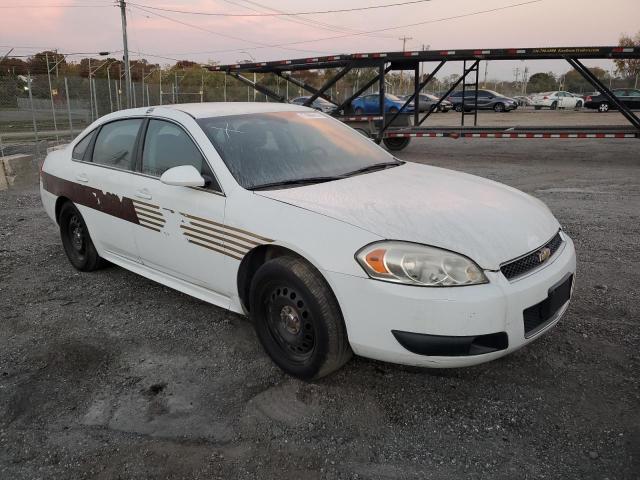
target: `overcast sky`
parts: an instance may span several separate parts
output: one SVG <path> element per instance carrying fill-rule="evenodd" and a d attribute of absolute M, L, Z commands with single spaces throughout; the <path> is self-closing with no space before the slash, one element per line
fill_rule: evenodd
<path fill-rule="evenodd" d="M 455 19 L 446 18 L 523 3 L 528 0 L 435 0 L 411 5 L 355 12 L 310 15 L 302 17 L 220 17 L 184 14 L 150 10 L 156 14 L 141 11 L 142 6 L 224 13 L 244 13 L 267 12 L 260 5 L 289 12 L 341 9 L 396 3 L 403 0 L 322 0 L 137 0 L 128 7 L 129 46 L 133 58 L 142 57 L 163 64 L 172 61 L 151 55 L 192 60 L 200 62 L 215 61 L 230 63 L 253 57 L 257 60 L 269 60 L 335 53 L 393 51 L 402 50 L 401 37 L 412 37 L 406 40 L 406 50 L 419 50 L 424 45 L 434 49 L 615 45 L 621 33 L 633 34 L 640 29 L 640 0 L 543 0 L 512 8 Z M 0 0 L 0 55 L 15 46 L 14 55 L 25 55 L 47 48 L 67 52 L 117 51 L 122 49 L 120 13 L 111 0 Z M 488 78 L 513 79 L 513 68 L 528 66 L 530 73 L 551 70 L 564 73 L 569 67 L 565 62 L 490 62 Z M 367 34 L 349 35 L 355 33 L 418 23 L 431 22 L 420 25 Z M 610 62 L 585 62 L 611 68 Z M 267 46 L 294 42 L 289 48 Z M 442 75 L 455 71 L 450 66 Z M 74 4 L 77 8 L 63 8 Z"/>

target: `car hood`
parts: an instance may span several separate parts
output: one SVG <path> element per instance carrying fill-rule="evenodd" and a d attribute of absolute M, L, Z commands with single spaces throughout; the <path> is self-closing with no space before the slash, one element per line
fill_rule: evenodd
<path fill-rule="evenodd" d="M 289 204 L 348 223 L 371 232 L 385 239 L 403 240 L 440 247 L 466 255 L 485 269 L 497 270 L 500 264 L 540 247 L 554 235 L 561 226 L 542 202 L 513 188 L 475 176 L 436 167 L 407 163 L 398 167 L 324 183 L 280 190 L 256 191 L 258 195 Z"/>

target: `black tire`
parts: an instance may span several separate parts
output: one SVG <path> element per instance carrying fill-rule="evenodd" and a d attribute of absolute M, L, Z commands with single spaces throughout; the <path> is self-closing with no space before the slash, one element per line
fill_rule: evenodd
<path fill-rule="evenodd" d="M 558 104 L 557 101 L 556 101 L 552 102 L 552 103 L 550 107 L 551 110 L 556 110 L 558 108 Z"/>
<path fill-rule="evenodd" d="M 269 261 L 260 267 L 252 280 L 250 290 L 250 312 L 258 338 L 269 356 L 283 371 L 295 377 L 306 380 L 316 379 L 328 375 L 343 366 L 352 356 L 342 315 L 337 301 L 329 286 L 319 272 L 305 261 L 291 256 L 282 256 Z"/>
<path fill-rule="evenodd" d="M 534 109 L 536 110 L 540 110 L 543 108 L 540 106 L 534 106 Z"/>
<path fill-rule="evenodd" d="M 454 107 L 455 111 L 459 113 L 462 112 L 463 108 L 462 110 L 462 105 L 460 104 L 456 104 Z"/>
<path fill-rule="evenodd" d="M 583 106 L 583 102 L 579 101 L 576 104 L 575 109 L 577 110 L 582 108 Z"/>
<path fill-rule="evenodd" d="M 364 114 L 364 110 L 361 108 L 359 107 L 355 109 L 354 114 L 359 116 Z"/>
<path fill-rule="evenodd" d="M 383 142 L 386 148 L 391 151 L 399 151 L 405 149 L 409 144 L 411 139 L 407 137 L 390 137 L 385 139 L 384 137 Z"/>
<path fill-rule="evenodd" d="M 602 113 L 605 113 L 609 111 L 609 104 L 606 102 L 601 102 L 598 107 L 598 111 Z"/>
<path fill-rule="evenodd" d="M 71 202 L 67 202 L 61 208 L 58 220 L 63 247 L 70 262 L 77 270 L 85 272 L 93 271 L 101 268 L 106 265 L 106 261 L 100 257 L 91 239 L 89 232 L 82 216 L 77 208 Z"/>
<path fill-rule="evenodd" d="M 505 105 L 502 103 L 499 102 L 495 104 L 493 108 L 495 112 L 501 113 L 505 111 Z"/>

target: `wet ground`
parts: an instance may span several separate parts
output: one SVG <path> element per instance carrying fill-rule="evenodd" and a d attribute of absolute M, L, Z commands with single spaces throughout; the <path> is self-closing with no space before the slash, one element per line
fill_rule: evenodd
<path fill-rule="evenodd" d="M 579 260 L 575 298 L 566 316 L 548 335 L 506 358 L 477 367 L 455 370 L 412 369 L 356 358 L 336 374 L 311 384 L 285 377 L 265 356 L 247 320 L 154 283 L 114 266 L 88 275 L 73 271 L 62 250 L 56 228 L 44 214 L 35 188 L 0 193 L 0 479 L 66 478 L 415 479 L 483 478 L 498 479 L 637 479 L 640 465 L 640 140 L 469 140 L 429 139 L 414 141 L 399 157 L 464 171 L 508 183 L 545 201 L 575 241 Z"/>

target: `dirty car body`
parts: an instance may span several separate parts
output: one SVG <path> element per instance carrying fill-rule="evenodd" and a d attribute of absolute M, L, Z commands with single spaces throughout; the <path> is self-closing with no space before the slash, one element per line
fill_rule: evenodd
<path fill-rule="evenodd" d="M 197 104 L 127 110 L 105 116 L 88 127 L 67 148 L 50 153 L 42 168 L 41 193 L 44 209 L 59 225 L 65 251 L 76 268 L 93 271 L 103 259 L 200 299 L 252 318 L 260 341 L 276 364 L 292 375 L 307 379 L 321 377 L 342 366 L 353 353 L 378 360 L 427 367 L 460 367 L 496 359 L 529 343 L 555 325 L 569 305 L 575 271 L 575 252 L 572 242 L 545 204 L 515 189 L 489 180 L 444 169 L 402 162 L 337 120 L 304 106 L 248 103 L 244 104 Z"/>

